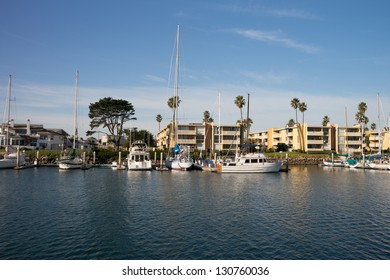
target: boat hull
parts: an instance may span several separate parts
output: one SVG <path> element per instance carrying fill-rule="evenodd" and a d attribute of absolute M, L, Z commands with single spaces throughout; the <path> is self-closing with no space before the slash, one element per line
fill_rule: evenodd
<path fill-rule="evenodd" d="M 82 168 L 82 164 L 78 164 L 64 163 L 59 163 L 59 169 L 65 170 L 74 169 L 80 169 Z"/>
<path fill-rule="evenodd" d="M 349 166 L 347 162 L 341 162 L 337 161 L 333 162 L 328 161 L 324 161 L 323 164 L 323 166 L 338 167 L 347 167 Z"/>
<path fill-rule="evenodd" d="M 82 169 L 83 167 L 83 161 L 80 159 L 76 158 L 74 159 L 64 160 L 59 162 L 59 169 L 67 170 L 74 169 Z"/>
<path fill-rule="evenodd" d="M 4 158 L 0 160 L 0 169 L 3 169 L 14 168 L 18 166 L 18 162 L 17 155 L 16 153 L 11 153 Z M 22 153 L 20 153 L 19 156 L 19 166 L 22 166 L 26 164 L 25 159 L 25 155 Z"/>
<path fill-rule="evenodd" d="M 390 164 L 386 163 L 369 163 L 368 166 L 373 169 L 386 170 L 390 170 Z"/>
<path fill-rule="evenodd" d="M 176 158 L 170 158 L 166 160 L 166 166 L 168 169 L 185 171 L 192 170 L 193 168 L 193 164 L 192 160 Z"/>
<path fill-rule="evenodd" d="M 152 170 L 152 164 L 150 160 L 146 161 L 138 162 L 129 160 L 128 163 L 128 170 L 133 171 L 131 170 L 145 171 Z"/>
<path fill-rule="evenodd" d="M 225 173 L 272 173 L 279 172 L 281 167 L 281 163 L 279 162 L 267 162 L 263 164 L 262 163 L 258 164 L 252 164 L 244 165 L 246 164 L 238 165 L 217 165 L 217 168 L 218 172 Z"/>

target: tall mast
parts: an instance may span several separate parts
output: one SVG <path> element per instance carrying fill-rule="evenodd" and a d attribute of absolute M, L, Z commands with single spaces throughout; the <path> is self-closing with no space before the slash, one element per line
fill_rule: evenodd
<path fill-rule="evenodd" d="M 219 91 L 218 98 L 218 120 L 219 118 L 218 123 L 219 123 L 218 126 L 218 131 L 219 139 L 218 137 L 219 145 L 219 156 L 221 153 L 222 148 L 221 137 L 221 120 L 220 103 L 220 93 Z"/>
<path fill-rule="evenodd" d="M 345 107 L 345 122 L 346 120 L 345 127 L 345 148 L 347 152 L 348 155 L 349 153 L 348 137 L 348 121 L 347 116 L 348 118 L 347 113 L 347 107 Z"/>
<path fill-rule="evenodd" d="M 249 142 L 249 132 L 250 128 L 249 117 L 249 109 L 250 95 L 251 94 L 247 93 L 248 97 L 247 106 L 247 125 L 246 123 L 247 127 L 247 133 L 246 137 L 247 139 L 245 140 Z"/>
<path fill-rule="evenodd" d="M 78 76 L 79 74 L 77 69 L 76 71 L 76 85 L 75 92 L 74 109 L 74 130 L 73 145 L 73 149 L 77 148 L 76 147 L 76 141 L 79 140 L 75 138 L 78 138 L 78 130 L 77 126 L 78 118 Z"/>
<path fill-rule="evenodd" d="M 180 35 L 180 27 L 178 24 L 177 28 L 176 45 L 176 56 L 175 75 L 175 109 L 174 125 L 175 133 L 174 131 L 175 142 L 178 143 L 178 136 L 176 131 L 177 121 L 178 106 L 179 90 L 179 55 Z"/>
<path fill-rule="evenodd" d="M 10 124 L 11 119 L 10 116 L 10 112 L 11 106 L 10 108 L 11 98 L 11 92 L 12 76 L 10 75 L 9 74 L 8 92 L 7 109 L 7 122 L 6 126 L 7 130 L 6 135 L 6 139 L 5 144 L 7 148 L 11 143 L 10 142 L 10 134 L 9 136 Z"/>
<path fill-rule="evenodd" d="M 379 155 L 381 155 L 381 136 L 380 119 L 380 104 L 379 93 L 377 93 L 377 108 L 378 120 L 378 124 L 377 128 L 379 144 Z"/>

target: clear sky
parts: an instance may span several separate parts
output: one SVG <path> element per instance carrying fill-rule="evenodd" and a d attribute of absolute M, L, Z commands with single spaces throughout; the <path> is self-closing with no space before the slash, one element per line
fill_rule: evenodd
<path fill-rule="evenodd" d="M 332 123 L 346 124 L 345 107 L 348 113 L 347 123 L 353 126 L 359 102 L 366 102 L 368 106 L 367 116 L 371 122 L 378 123 L 377 96 L 380 92 L 381 108 L 381 126 L 390 113 L 390 1 L 384 0 L 363 1 L 357 0 L 271 0 L 179 0 L 175 1 L 145 0 L 140 1 L 124 0 L 97 1 L 75 0 L 1 0 L 0 7 L 0 108 L 3 116 L 9 73 L 13 78 L 12 118 L 17 122 L 39 123 L 48 128 L 64 128 L 70 135 L 73 130 L 73 115 L 75 84 L 75 71 L 79 70 L 79 130 L 82 135 L 89 129 L 88 105 L 104 97 L 126 99 L 134 105 L 136 121 L 128 122 L 126 126 L 146 129 L 155 134 L 158 129 L 156 114 L 164 116 L 161 125 L 166 125 L 173 115 L 166 103 L 173 94 L 172 63 L 177 25 L 181 26 L 181 66 L 179 123 L 202 122 L 204 111 L 208 110 L 218 123 L 218 92 L 221 96 L 221 124 L 234 124 L 240 117 L 240 111 L 234 104 L 235 96 L 250 94 L 250 117 L 253 121 L 252 131 L 264 130 L 270 127 L 284 127 L 288 120 L 295 119 L 295 112 L 289 103 L 295 97 L 306 103 L 305 121 L 312 125 L 320 125 L 324 116 L 328 115 Z M 299 112 L 299 122 L 303 118 Z"/>

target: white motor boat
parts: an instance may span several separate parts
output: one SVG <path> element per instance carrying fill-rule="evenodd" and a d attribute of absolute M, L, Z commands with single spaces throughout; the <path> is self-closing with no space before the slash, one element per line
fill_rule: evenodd
<path fill-rule="evenodd" d="M 131 149 L 130 147 L 130 152 L 127 159 L 127 166 L 128 170 L 151 170 L 152 168 L 152 162 L 150 159 L 150 157 L 147 146 L 143 141 L 138 140 L 133 143 Z"/>
<path fill-rule="evenodd" d="M 281 161 L 270 161 L 264 154 L 259 152 L 260 153 L 237 154 L 234 161 L 228 161 L 218 164 L 217 165 L 217 171 L 224 173 L 266 173 L 279 172 L 281 167 L 282 163 Z"/>

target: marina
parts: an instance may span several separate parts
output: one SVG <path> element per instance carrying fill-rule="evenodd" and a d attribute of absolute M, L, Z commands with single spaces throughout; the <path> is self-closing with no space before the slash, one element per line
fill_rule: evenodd
<path fill-rule="evenodd" d="M 390 237 L 390 192 L 388 171 L 346 168 L 325 168 L 317 166 L 291 166 L 289 172 L 253 174 L 230 174 L 194 171 L 190 172 L 175 171 L 165 172 L 118 172 L 110 168 L 92 168 L 87 171 L 79 170 L 68 171 L 50 167 L 30 168 L 23 170 L 0 170 L 0 227 L 0 259 L 207 259 L 362 259 L 390 259 L 390 247 L 388 241 Z"/>

